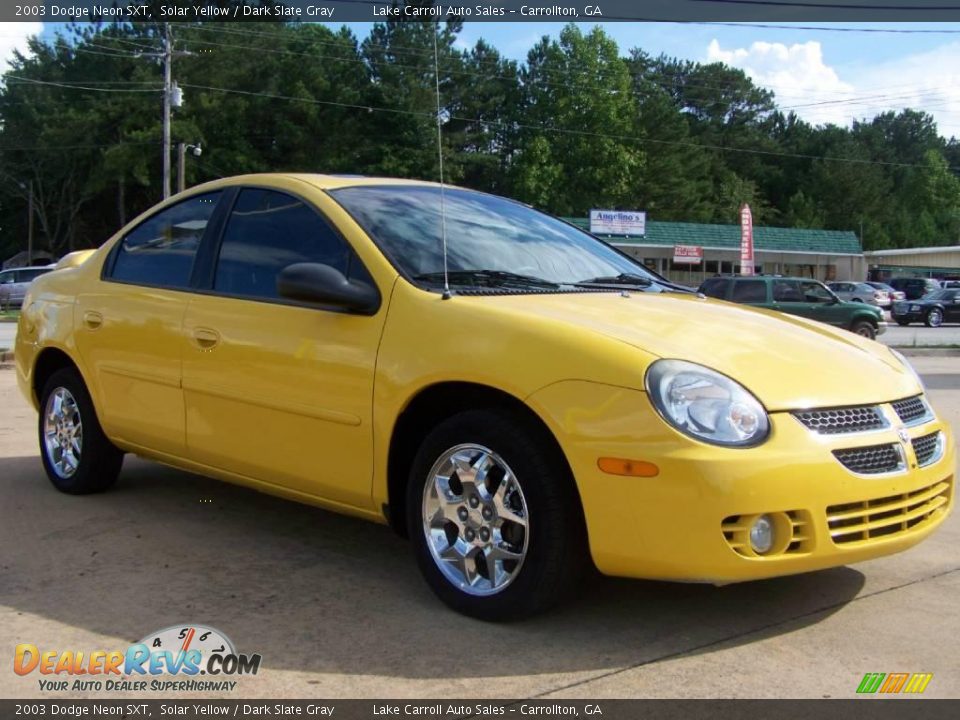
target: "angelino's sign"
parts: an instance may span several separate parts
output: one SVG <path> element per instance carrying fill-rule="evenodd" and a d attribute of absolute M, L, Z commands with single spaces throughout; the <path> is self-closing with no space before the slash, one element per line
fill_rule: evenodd
<path fill-rule="evenodd" d="M 599 210 L 595 209 L 590 211 L 590 233 L 595 234 L 641 236 L 645 235 L 646 212 L 639 211 Z"/>
<path fill-rule="evenodd" d="M 703 258 L 703 248 L 699 246 L 683 245 L 674 245 L 674 256 L 673 261 L 677 264 L 699 264 Z"/>

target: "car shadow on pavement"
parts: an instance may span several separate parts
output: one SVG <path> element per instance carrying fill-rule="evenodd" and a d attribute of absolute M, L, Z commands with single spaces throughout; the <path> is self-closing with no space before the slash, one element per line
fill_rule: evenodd
<path fill-rule="evenodd" d="M 748 643 L 817 622 L 856 597 L 865 582 L 861 573 L 848 568 L 725 587 L 636 581 L 590 576 L 578 597 L 545 616 L 500 626 L 464 618 L 445 608 L 421 580 L 407 543 L 387 528 L 286 501 L 129 457 L 116 488 L 98 496 L 73 497 L 57 493 L 44 477 L 38 457 L 0 458 L 0 547 L 6 548 L 0 567 L 0 604 L 102 635 L 136 641 L 153 630 L 181 623 L 204 623 L 225 632 L 241 652 L 262 654 L 266 668 L 413 678 L 509 676 L 594 670 L 647 662 L 688 652 L 710 652 L 715 646 Z"/>

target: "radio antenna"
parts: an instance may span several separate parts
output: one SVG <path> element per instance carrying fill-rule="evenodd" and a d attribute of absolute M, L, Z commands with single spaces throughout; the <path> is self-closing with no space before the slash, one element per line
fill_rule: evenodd
<path fill-rule="evenodd" d="M 440 98 L 438 52 L 437 35 L 439 34 L 440 24 L 438 21 L 433 39 L 434 51 L 436 109 L 437 141 L 439 165 L 441 218 L 441 232 L 443 259 L 444 289 L 442 299 L 450 299 L 452 296 L 449 285 L 447 245 L 445 214 L 445 192 L 443 162 L 442 137 L 441 103 Z"/>

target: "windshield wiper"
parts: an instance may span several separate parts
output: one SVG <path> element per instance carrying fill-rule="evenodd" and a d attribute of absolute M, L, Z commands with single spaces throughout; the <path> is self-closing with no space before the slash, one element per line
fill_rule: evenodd
<path fill-rule="evenodd" d="M 630 273 L 621 273 L 614 276 L 604 276 L 583 280 L 572 284 L 578 287 L 590 287 L 614 285 L 619 285 L 637 287 L 650 287 L 654 282 L 649 278 Z"/>
<path fill-rule="evenodd" d="M 542 278 L 499 270 L 481 269 L 474 270 L 461 270 L 451 271 L 447 273 L 450 283 L 461 286 L 501 287 L 508 286 L 533 287 L 551 289 L 560 288 L 559 284 Z M 413 277 L 414 280 L 438 284 L 443 284 L 445 274 L 441 271 L 420 274 Z"/>

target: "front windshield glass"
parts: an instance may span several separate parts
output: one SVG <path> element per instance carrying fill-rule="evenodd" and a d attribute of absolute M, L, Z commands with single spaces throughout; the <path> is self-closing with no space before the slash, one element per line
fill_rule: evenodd
<path fill-rule="evenodd" d="M 538 281 L 559 285 L 603 279 L 626 281 L 632 278 L 645 282 L 659 280 L 640 265 L 621 255 L 598 239 L 563 222 L 514 201 L 464 189 L 446 188 L 444 195 L 448 264 L 451 285 L 477 285 L 478 277 L 499 279 L 517 283 Z M 357 186 L 335 190 L 330 193 L 354 218 L 374 240 L 385 254 L 410 278 L 427 285 L 441 284 L 444 267 L 441 228 L 441 194 L 438 186 Z M 486 271 L 481 277 L 476 271 Z"/>

